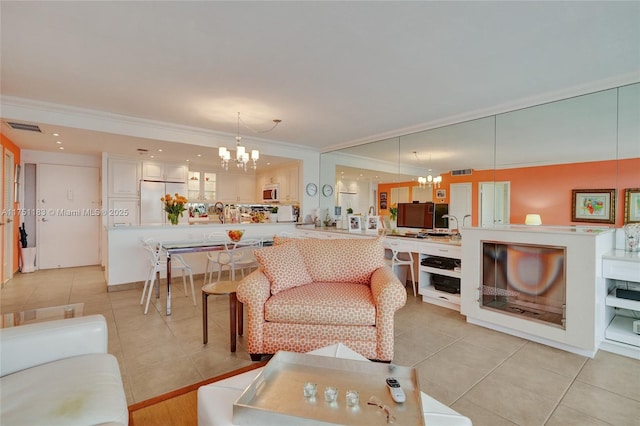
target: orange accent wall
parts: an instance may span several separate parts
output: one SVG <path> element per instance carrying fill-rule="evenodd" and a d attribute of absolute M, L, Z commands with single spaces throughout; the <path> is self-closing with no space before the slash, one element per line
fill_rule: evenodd
<path fill-rule="evenodd" d="M 19 218 L 14 218 L 12 227 L 2 226 L 1 240 L 0 243 L 4 244 L 5 232 L 11 232 L 13 235 L 13 239 L 14 243 L 12 267 L 14 272 L 18 270 L 19 266 L 19 232 L 20 222 Z M 0 134 L 0 140 L 2 148 L 2 160 L 4 163 L 5 151 L 6 150 L 14 154 L 14 164 L 21 164 L 21 153 L 20 148 L 3 134 Z M 4 178 L 5 172 L 3 166 L 2 180 L 2 185 L 0 192 L 2 196 L 2 200 L 0 203 L 3 209 L 13 209 L 14 211 L 19 208 L 19 203 L 15 201 L 13 206 L 4 206 L 5 186 Z M 2 271 L 2 262 L 0 265 L 0 282 L 2 277 L 4 277 L 4 271 Z M 7 222 L 3 214 L 2 221 Z M 14 171 L 10 174 L 13 176 Z"/>
<path fill-rule="evenodd" d="M 449 185 L 456 183 L 472 183 L 472 210 L 473 226 L 478 226 L 479 182 L 506 181 L 510 182 L 510 195 L 511 199 L 510 224 L 523 224 L 527 213 L 537 213 L 541 215 L 543 224 L 558 225 L 590 225 L 586 222 L 572 222 L 572 189 L 616 189 L 615 226 L 620 228 L 624 223 L 625 203 L 624 196 L 626 188 L 640 188 L 640 158 L 614 160 L 506 169 L 473 171 L 471 176 L 452 176 L 448 173 L 442 174 L 443 180 L 440 189 L 446 190 L 446 199 L 436 199 L 434 194 L 434 202 L 449 202 Z M 378 193 L 387 192 L 388 202 L 392 188 L 409 186 L 411 195 L 412 187 L 419 185 L 414 181 L 378 185 Z M 388 209 L 379 209 L 381 215 L 388 215 Z"/>

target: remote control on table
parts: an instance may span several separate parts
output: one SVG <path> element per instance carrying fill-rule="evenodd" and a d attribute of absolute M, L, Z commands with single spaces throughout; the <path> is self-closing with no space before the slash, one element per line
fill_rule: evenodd
<path fill-rule="evenodd" d="M 386 379 L 386 382 L 393 400 L 398 403 L 404 403 L 406 399 L 405 394 L 399 383 L 395 378 L 391 377 Z"/>

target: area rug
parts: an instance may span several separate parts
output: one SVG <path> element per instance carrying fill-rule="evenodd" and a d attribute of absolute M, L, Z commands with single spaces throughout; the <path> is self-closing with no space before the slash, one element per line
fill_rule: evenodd
<path fill-rule="evenodd" d="M 179 423 L 185 425 L 194 424 L 197 419 L 197 414 L 190 405 L 195 399 L 185 400 L 182 403 L 181 397 L 192 392 L 195 394 L 198 388 L 202 386 L 235 376 L 236 375 L 262 367 L 266 365 L 266 361 L 261 361 L 223 374 L 161 395 L 133 404 L 128 407 L 129 411 L 129 425 L 134 426 L 145 426 L 152 423 L 157 424 L 153 419 L 166 418 L 166 411 L 176 411 L 176 407 L 184 406 L 185 412 L 181 414 Z"/>

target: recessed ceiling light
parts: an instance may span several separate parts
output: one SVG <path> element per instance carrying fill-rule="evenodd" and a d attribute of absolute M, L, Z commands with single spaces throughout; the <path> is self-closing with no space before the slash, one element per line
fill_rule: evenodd
<path fill-rule="evenodd" d="M 189 162 L 191 160 L 187 159 L 186 162 Z"/>
<path fill-rule="evenodd" d="M 150 155 L 150 158 L 154 158 L 154 155 Z"/>
<path fill-rule="evenodd" d="M 60 141 L 56 141 L 57 144 L 62 144 L 62 142 Z"/>
<path fill-rule="evenodd" d="M 52 134 L 54 137 L 58 137 L 60 135 L 58 133 L 54 133 Z"/>
<path fill-rule="evenodd" d="M 197 157 L 201 157 L 202 155 L 201 154 L 197 154 Z"/>
<path fill-rule="evenodd" d="M 64 150 L 64 147 L 60 146 L 59 149 L 60 150 Z"/>
<path fill-rule="evenodd" d="M 163 150 L 162 149 L 158 149 L 158 152 L 163 152 Z"/>

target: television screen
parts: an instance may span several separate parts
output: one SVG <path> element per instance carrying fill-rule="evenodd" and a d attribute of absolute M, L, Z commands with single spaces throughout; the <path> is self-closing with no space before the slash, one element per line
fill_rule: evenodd
<path fill-rule="evenodd" d="M 449 221 L 448 218 L 444 218 L 441 216 L 448 214 L 448 204 L 435 204 L 435 214 L 434 227 L 437 229 L 448 229 L 449 225 Z"/>
<path fill-rule="evenodd" d="M 398 206 L 397 227 L 401 227 L 427 229 L 433 229 L 434 225 L 434 204 L 430 202 L 426 203 L 399 203 Z"/>

